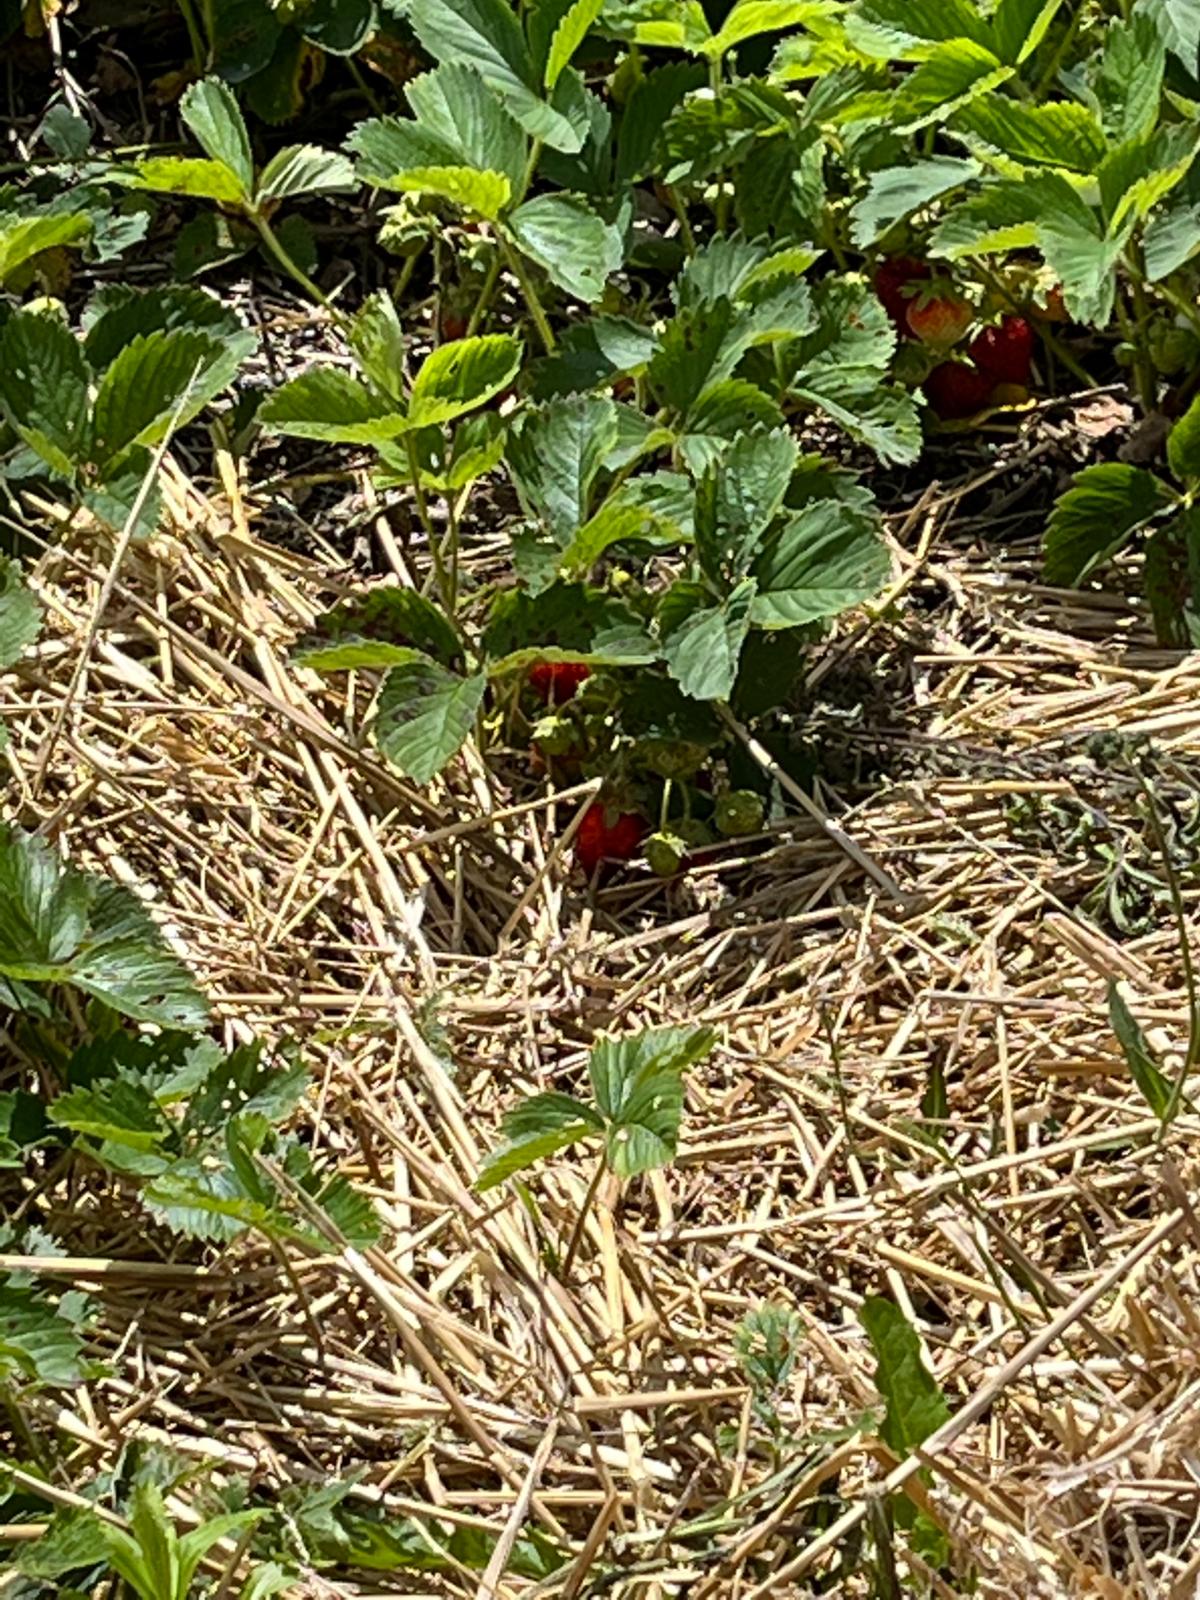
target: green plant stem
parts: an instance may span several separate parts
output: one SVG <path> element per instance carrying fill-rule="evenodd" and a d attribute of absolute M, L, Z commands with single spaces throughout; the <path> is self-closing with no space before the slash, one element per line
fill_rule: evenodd
<path fill-rule="evenodd" d="M 491 304 L 499 278 L 503 257 L 498 247 L 489 267 L 482 288 L 470 315 L 466 331 L 467 338 L 475 336 L 484 317 Z"/>
<path fill-rule="evenodd" d="M 1085 10 L 1084 5 L 1077 5 L 1058 45 L 1045 70 L 1039 78 L 1034 88 L 1034 97 L 1039 102 L 1044 98 L 1049 88 L 1056 80 L 1060 69 L 1073 43 Z"/>
<path fill-rule="evenodd" d="M 1159 1135 L 1160 1143 L 1174 1120 L 1182 1100 L 1187 1079 L 1200 1063 L 1200 989 L 1191 950 L 1188 926 L 1182 894 L 1155 797 L 1140 766 L 1134 765 L 1134 771 L 1146 805 L 1151 828 L 1166 876 L 1179 938 L 1181 963 L 1188 997 L 1189 1017 L 1188 1045 L 1183 1066 L 1172 1085 L 1169 1099 L 1162 1116 Z"/>
<path fill-rule="evenodd" d="M 493 299 L 499 279 L 502 262 L 502 256 L 499 224 L 493 224 L 498 247 L 497 252 L 489 268 L 479 295 L 468 322 L 467 336 L 474 336 Z M 534 139 L 531 145 L 520 184 L 511 204 L 513 209 L 522 203 L 534 178 L 543 147 L 542 140 Z"/>
<path fill-rule="evenodd" d="M 348 320 L 323 291 L 297 264 L 283 245 L 265 217 L 256 210 L 251 210 L 249 216 L 260 237 L 265 248 L 281 269 L 317 303 L 325 309 L 340 329 L 345 333 L 349 326 Z"/>
<path fill-rule="evenodd" d="M 530 312 L 545 350 L 549 354 L 553 354 L 557 348 L 555 338 L 544 309 L 518 251 L 511 246 L 507 238 L 501 235 L 501 245 L 506 261 L 517 279 L 527 306 Z"/>
<path fill-rule="evenodd" d="M 561 1275 L 564 1280 L 568 1277 L 582 1239 L 586 1219 L 593 1205 L 602 1179 L 607 1169 L 606 1159 L 603 1151 L 598 1160 L 575 1223 L 563 1262 Z"/>
<path fill-rule="evenodd" d="M 680 225 L 680 236 L 688 257 L 694 256 L 696 252 L 696 241 L 685 206 L 676 186 L 672 184 L 663 186 Z"/>
<path fill-rule="evenodd" d="M 178 0 L 179 6 L 188 35 L 194 64 L 198 73 L 205 73 L 210 63 L 210 51 L 204 40 L 194 8 L 190 0 Z"/>
<path fill-rule="evenodd" d="M 451 614 L 455 613 L 457 606 L 459 578 L 459 539 L 458 518 L 453 493 L 449 491 L 445 497 L 447 521 L 447 532 L 442 554 L 442 565 L 448 571 L 449 603 Z M 447 548 L 449 555 L 447 568 Z"/>
<path fill-rule="evenodd" d="M 728 142 L 722 132 L 722 163 L 718 175 L 718 188 L 716 208 L 716 222 L 718 230 L 723 234 L 728 231 L 729 210 L 732 197 L 729 187 L 726 186 L 724 174 L 725 162 L 728 152 Z M 709 83 L 719 112 L 723 96 L 723 86 L 722 63 L 718 57 L 709 61 Z"/>
<path fill-rule="evenodd" d="M 1200 309 L 1188 297 L 1173 286 L 1169 280 L 1161 280 L 1156 286 L 1158 291 L 1173 309 L 1188 320 L 1194 332 L 1200 337 Z"/>
<path fill-rule="evenodd" d="M 1153 413 L 1157 405 L 1157 374 L 1145 340 L 1145 332 L 1149 314 L 1142 275 L 1137 264 L 1127 259 L 1126 263 L 1130 276 L 1130 290 L 1133 303 L 1133 324 L 1129 323 L 1129 317 L 1118 296 L 1116 304 L 1125 337 L 1135 350 L 1134 370 L 1136 375 L 1139 400 L 1146 415 Z"/>
<path fill-rule="evenodd" d="M 420 465 L 413 432 L 408 430 L 404 436 L 406 454 L 412 479 L 414 496 L 419 518 L 426 535 L 436 583 L 451 624 L 457 627 L 449 578 L 444 565 L 440 544 L 433 524 L 420 474 Z"/>

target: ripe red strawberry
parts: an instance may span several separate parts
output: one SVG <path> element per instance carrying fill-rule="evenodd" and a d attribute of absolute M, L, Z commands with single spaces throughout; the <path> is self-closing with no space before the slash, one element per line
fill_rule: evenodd
<path fill-rule="evenodd" d="M 573 696 L 578 688 L 591 674 L 591 668 L 585 663 L 573 661 L 538 662 L 529 671 L 528 678 L 531 688 L 545 704 L 560 704 Z"/>
<path fill-rule="evenodd" d="M 967 330 L 973 318 L 973 311 L 968 302 L 951 292 L 931 288 L 921 291 L 907 302 L 907 325 L 910 332 L 924 343 L 947 348 L 955 344 Z"/>
<path fill-rule="evenodd" d="M 585 813 L 575 839 L 575 857 L 589 877 L 603 861 L 627 861 L 635 854 L 647 832 L 647 826 L 643 818 L 634 813 L 610 812 L 603 803 L 596 802 Z"/>
<path fill-rule="evenodd" d="M 999 325 L 984 329 L 970 344 L 967 351 L 975 365 L 993 384 L 1006 383 L 1026 385 L 1030 377 L 1035 336 L 1031 325 L 1023 316 L 1011 315 L 1003 318 Z"/>
<path fill-rule="evenodd" d="M 958 362 L 945 362 L 933 369 L 923 384 L 924 393 L 936 415 L 943 420 L 959 420 L 976 415 L 988 402 L 993 386 L 993 380 L 974 367 Z"/>
<path fill-rule="evenodd" d="M 896 328 L 903 335 L 908 333 L 907 314 L 911 298 L 905 292 L 912 284 L 928 280 L 933 274 L 929 265 L 911 256 L 899 256 L 884 260 L 876 270 L 874 284 L 876 293 Z"/>
<path fill-rule="evenodd" d="M 440 316 L 440 335 L 442 340 L 446 342 L 456 341 L 466 336 L 468 327 L 468 318 L 447 310 Z"/>

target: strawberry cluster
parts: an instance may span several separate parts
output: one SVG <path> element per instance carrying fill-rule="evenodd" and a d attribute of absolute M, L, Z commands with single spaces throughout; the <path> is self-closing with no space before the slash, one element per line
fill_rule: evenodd
<path fill-rule="evenodd" d="M 1034 348 L 1034 328 L 1023 315 L 1007 314 L 975 335 L 960 356 L 949 354 L 964 338 L 976 317 L 973 307 L 947 280 L 936 277 L 929 264 L 909 255 L 885 259 L 875 273 L 875 291 L 901 337 L 915 340 L 946 357 L 933 366 L 923 381 L 924 393 L 936 415 L 945 420 L 961 420 L 975 415 L 991 402 L 1008 398 L 1003 390 L 1025 389 L 1030 381 Z"/>

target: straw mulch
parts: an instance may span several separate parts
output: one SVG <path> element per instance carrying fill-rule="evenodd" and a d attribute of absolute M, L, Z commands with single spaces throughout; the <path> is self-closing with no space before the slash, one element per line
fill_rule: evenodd
<path fill-rule="evenodd" d="M 108 1375 L 36 1402 L 35 1421 L 64 1431 L 76 1488 L 137 1439 L 158 1440 L 265 1495 L 360 1472 L 354 1494 L 444 1534 L 456 1524 L 503 1536 L 537 1526 L 571 1557 L 542 1584 L 501 1572 L 307 1574 L 303 1593 L 707 1597 L 868 1593 L 862 1540 L 886 1543 L 885 1490 L 901 1486 L 948 1530 L 961 1581 L 927 1574 L 936 1595 L 1037 1596 L 1184 1597 L 1200 1576 L 1200 1224 L 1191 1206 L 1200 1118 L 1187 1106 L 1163 1144 L 1106 1021 L 1112 979 L 1176 1070 L 1188 1039 L 1180 940 L 1136 773 L 1144 761 L 1190 914 L 1195 907 L 1200 660 L 1157 651 L 1139 607 L 1117 590 L 1071 595 L 1038 587 L 1035 517 L 1008 516 L 1039 471 L 1036 416 L 984 471 L 896 503 L 893 593 L 815 652 L 804 708 L 824 777 L 807 807 L 784 792 L 790 818 L 665 886 L 636 872 L 589 895 L 562 840 L 588 792 L 552 798 L 516 752 L 467 753 L 443 784 L 422 795 L 380 762 L 363 733 L 370 685 L 322 680 L 288 663 L 293 639 L 357 580 L 332 552 L 297 553 L 275 506 L 227 470 L 211 485 L 168 463 L 165 532 L 125 555 L 102 616 L 96 611 L 113 544 L 80 528 L 48 547 L 34 575 L 49 617 L 42 643 L 2 690 L 10 744 L 4 812 L 56 839 L 73 859 L 142 886 L 207 985 L 229 1037 L 298 1037 L 311 1066 L 310 1141 L 372 1195 L 386 1229 L 380 1249 L 281 1260 L 249 1239 L 216 1256 L 175 1240 L 101 1179 L 56 1197 L 74 1254 L 45 1268 L 96 1293 Z M 536 1212 L 505 1188 L 478 1198 L 469 1186 L 507 1108 L 530 1088 L 574 1087 L 594 1036 L 662 1020 L 712 1023 L 720 1047 L 689 1079 L 683 1148 L 673 1168 L 600 1198 L 566 1280 L 546 1270 L 544 1244 L 569 1232 L 593 1169 L 567 1155 L 532 1179 Z M 914 1321 L 952 1410 L 919 1459 L 898 1462 L 861 1418 L 881 1409 L 858 1309 L 867 1294 L 890 1295 Z M 800 1331 L 773 1438 L 736 1350 L 741 1319 L 767 1302 L 794 1309 Z M 361 494 L 362 531 L 386 583 L 410 580 L 410 552 Z M 1134 756 L 1108 733 L 1152 741 Z"/>

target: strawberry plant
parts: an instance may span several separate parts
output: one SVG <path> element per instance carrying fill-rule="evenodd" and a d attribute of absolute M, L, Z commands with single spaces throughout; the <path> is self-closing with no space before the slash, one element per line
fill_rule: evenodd
<path fill-rule="evenodd" d="M 683 1073 L 710 1053 L 715 1040 L 710 1030 L 675 1027 L 648 1030 L 621 1038 L 603 1038 L 589 1052 L 587 1071 L 592 1098 L 586 1100 L 555 1090 L 529 1096 L 507 1114 L 502 1125 L 506 1141 L 488 1156 L 475 1183 L 484 1192 L 569 1146 L 595 1138 L 602 1140 L 601 1165 L 624 1180 L 666 1165 L 675 1154 L 683 1108 Z"/>
<path fill-rule="evenodd" d="M 21 308 L 0 325 L 0 414 L 14 438 L 2 467 L 9 478 L 48 477 L 67 497 L 118 530 L 129 523 L 140 533 L 149 533 L 157 522 L 159 511 L 153 451 L 229 385 L 255 340 L 219 302 L 197 291 L 176 288 L 141 291 L 118 287 L 98 293 L 88 305 L 80 338 L 54 307 Z"/>
<path fill-rule="evenodd" d="M 247 250 L 256 236 L 272 260 L 317 300 L 325 298 L 296 259 L 298 254 L 311 262 L 314 252 L 311 237 L 297 217 L 288 218 L 287 230 L 275 221 L 281 203 L 299 197 L 343 192 L 353 186 L 353 172 L 345 157 L 310 144 L 283 147 L 261 170 L 256 170 L 246 123 L 231 91 L 220 79 L 210 78 L 192 86 L 181 99 L 180 116 L 205 153 L 204 157 L 164 156 L 145 158 L 135 169 L 134 180 L 143 190 L 214 201 L 229 225 L 225 235 L 213 224 L 197 218 L 180 237 L 175 262 L 190 275 L 215 261 L 229 261 Z"/>

